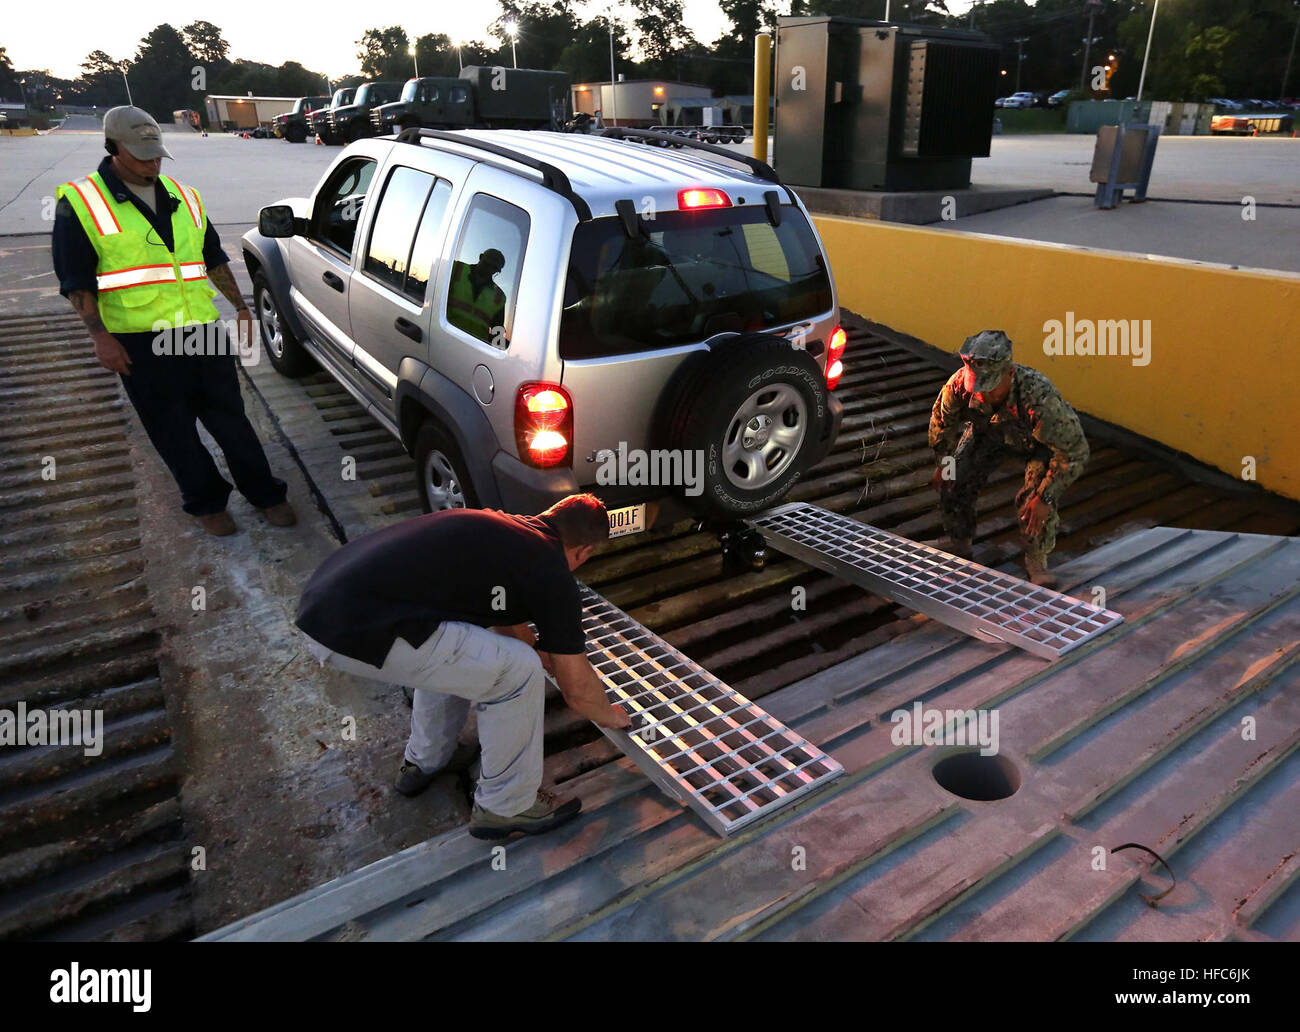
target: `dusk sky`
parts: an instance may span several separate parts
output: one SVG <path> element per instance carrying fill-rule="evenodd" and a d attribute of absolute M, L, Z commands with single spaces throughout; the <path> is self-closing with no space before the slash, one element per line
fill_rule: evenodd
<path fill-rule="evenodd" d="M 218 5 L 187 0 L 176 0 L 144 10 L 129 6 L 107 8 L 74 0 L 52 18 L 50 9 L 36 4 L 13 4 L 6 15 L 0 39 L 16 69 L 47 69 L 58 77 L 75 78 L 86 55 L 99 48 L 115 58 L 134 57 L 140 38 L 164 20 L 178 29 L 197 19 L 209 20 L 221 28 L 234 56 L 276 65 L 292 59 L 335 78 L 359 71 L 355 42 L 367 28 L 401 24 L 412 38 L 431 32 L 444 32 L 456 39 L 487 39 L 487 27 L 499 14 L 496 2 L 453 2 L 446 0 L 407 5 L 357 5 L 355 14 L 333 5 L 266 4 L 265 0 L 230 0 Z M 684 0 L 686 22 L 700 41 L 709 44 L 726 29 L 727 21 L 714 0 Z M 596 0 L 576 7 L 590 18 L 610 8 L 608 0 Z M 970 0 L 950 0 L 949 7 L 956 14 L 970 8 Z M 527 40 L 518 43 L 520 65 L 527 64 Z M 631 21 L 629 5 L 617 9 L 624 24 Z M 787 0 L 777 5 L 788 11 Z"/>

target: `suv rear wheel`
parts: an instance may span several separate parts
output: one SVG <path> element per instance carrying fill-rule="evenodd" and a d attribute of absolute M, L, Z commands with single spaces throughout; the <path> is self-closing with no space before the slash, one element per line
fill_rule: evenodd
<path fill-rule="evenodd" d="M 478 508 L 478 502 L 459 451 L 448 434 L 431 419 L 426 419 L 417 432 L 413 449 L 417 486 L 425 513 L 457 508 Z"/>
<path fill-rule="evenodd" d="M 264 273 L 260 271 L 253 276 L 255 314 L 258 320 L 261 338 L 272 366 L 283 375 L 292 378 L 300 377 L 318 368 L 315 360 L 302 346 L 288 325 L 279 309 Z"/>
<path fill-rule="evenodd" d="M 692 501 L 706 517 L 727 518 L 748 515 L 779 503 L 820 450 L 818 445 L 830 415 L 829 397 L 821 367 L 806 351 L 794 348 L 787 340 L 768 334 L 739 334 L 716 347 L 685 375 L 667 429 L 672 448 L 704 451 L 703 493 Z"/>

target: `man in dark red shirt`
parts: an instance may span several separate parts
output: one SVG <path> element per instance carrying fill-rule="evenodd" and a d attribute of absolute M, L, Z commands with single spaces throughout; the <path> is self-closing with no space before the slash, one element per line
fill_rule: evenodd
<path fill-rule="evenodd" d="M 575 817 L 582 806 L 577 799 L 562 801 L 541 789 L 545 671 L 552 673 L 568 706 L 603 727 L 629 727 L 627 713 L 608 702 L 601 680 L 586 658 L 579 588 L 572 574 L 608 536 L 608 519 L 603 503 L 590 494 L 568 496 L 538 516 L 516 516 L 494 511 L 454 509 L 421 516 L 358 539 L 340 548 L 314 573 L 302 595 L 296 620 L 316 658 L 348 673 L 414 688 L 411 736 L 396 787 L 406 795 L 421 791 L 450 759 L 471 704 L 476 705 L 483 757 L 469 833 L 480 838 L 503 838 L 516 831 L 537 834 Z"/>

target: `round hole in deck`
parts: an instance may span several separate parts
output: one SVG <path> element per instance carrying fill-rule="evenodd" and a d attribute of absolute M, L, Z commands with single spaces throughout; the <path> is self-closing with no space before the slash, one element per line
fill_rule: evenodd
<path fill-rule="evenodd" d="M 1015 764 L 1002 755 L 983 756 L 977 751 L 965 751 L 951 754 L 937 762 L 932 770 L 933 777 L 941 787 L 962 798 L 979 801 L 991 801 L 1008 798 L 1021 787 L 1021 776 Z"/>

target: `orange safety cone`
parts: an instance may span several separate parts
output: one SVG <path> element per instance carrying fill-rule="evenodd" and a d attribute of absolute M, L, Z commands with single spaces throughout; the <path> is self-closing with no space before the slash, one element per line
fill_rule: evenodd
<path fill-rule="evenodd" d="M 324 144 L 319 134 L 316 134 L 315 144 L 319 146 Z"/>

